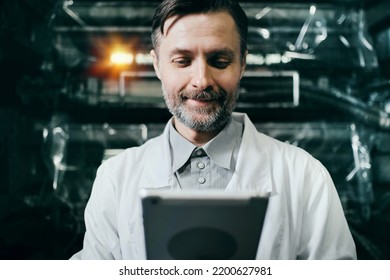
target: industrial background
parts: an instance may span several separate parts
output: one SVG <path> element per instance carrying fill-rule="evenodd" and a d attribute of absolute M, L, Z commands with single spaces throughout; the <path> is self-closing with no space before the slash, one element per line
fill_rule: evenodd
<path fill-rule="evenodd" d="M 101 162 L 128 147 L 139 145 L 160 133 L 170 116 L 164 105 L 159 82 L 154 74 L 149 53 L 151 46 L 150 33 L 151 19 L 157 1 L 108 1 L 2 0 L 0 7 L 0 259 L 67 259 L 81 248 L 84 230 L 83 215 L 97 168 Z M 259 130 L 276 138 L 304 148 L 323 163 L 332 175 L 357 247 L 359 259 L 390 259 L 390 0 L 314 0 L 307 1 L 240 1 L 250 20 L 248 66 L 242 82 L 236 111 L 246 112 L 255 123 Z"/>

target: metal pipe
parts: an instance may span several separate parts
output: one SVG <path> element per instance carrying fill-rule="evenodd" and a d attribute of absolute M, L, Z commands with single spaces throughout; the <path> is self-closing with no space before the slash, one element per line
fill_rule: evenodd
<path fill-rule="evenodd" d="M 371 107 L 366 103 L 354 96 L 348 95 L 338 90 L 333 88 L 329 90 L 322 90 L 311 86 L 301 85 L 301 95 L 310 97 L 310 98 L 319 100 L 336 106 L 351 114 L 359 120 L 366 124 L 386 131 L 390 131 L 390 118 L 389 114 L 381 110 Z"/>

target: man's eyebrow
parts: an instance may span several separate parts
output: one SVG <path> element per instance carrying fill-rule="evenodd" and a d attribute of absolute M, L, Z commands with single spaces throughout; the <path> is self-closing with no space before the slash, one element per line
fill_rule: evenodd
<path fill-rule="evenodd" d="M 169 57 L 171 57 L 178 54 L 190 55 L 192 52 L 188 50 L 179 48 L 176 48 L 172 50 L 169 53 Z"/>
<path fill-rule="evenodd" d="M 210 50 L 210 55 L 213 56 L 224 55 L 232 59 L 236 56 L 235 51 L 230 48 L 226 47 L 227 48 L 218 49 L 211 51 Z"/>

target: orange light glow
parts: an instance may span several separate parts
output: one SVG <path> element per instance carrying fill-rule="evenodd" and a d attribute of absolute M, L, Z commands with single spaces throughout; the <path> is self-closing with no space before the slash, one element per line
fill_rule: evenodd
<path fill-rule="evenodd" d="M 111 63 L 119 65 L 129 65 L 133 63 L 134 59 L 134 55 L 130 53 L 118 51 L 111 53 L 110 59 Z"/>

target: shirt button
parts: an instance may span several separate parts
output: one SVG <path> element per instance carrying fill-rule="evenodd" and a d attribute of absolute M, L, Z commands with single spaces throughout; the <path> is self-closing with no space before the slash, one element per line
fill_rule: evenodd
<path fill-rule="evenodd" d="M 204 169 L 205 168 L 205 164 L 203 162 L 199 162 L 198 164 L 197 162 L 197 167 L 200 169 Z"/>
<path fill-rule="evenodd" d="M 201 156 L 203 152 L 202 151 L 202 150 L 197 150 L 196 153 L 196 155 L 200 156 L 200 154 Z"/>
<path fill-rule="evenodd" d="M 199 177 L 198 181 L 200 184 L 204 184 L 206 181 L 207 180 L 203 177 Z"/>

